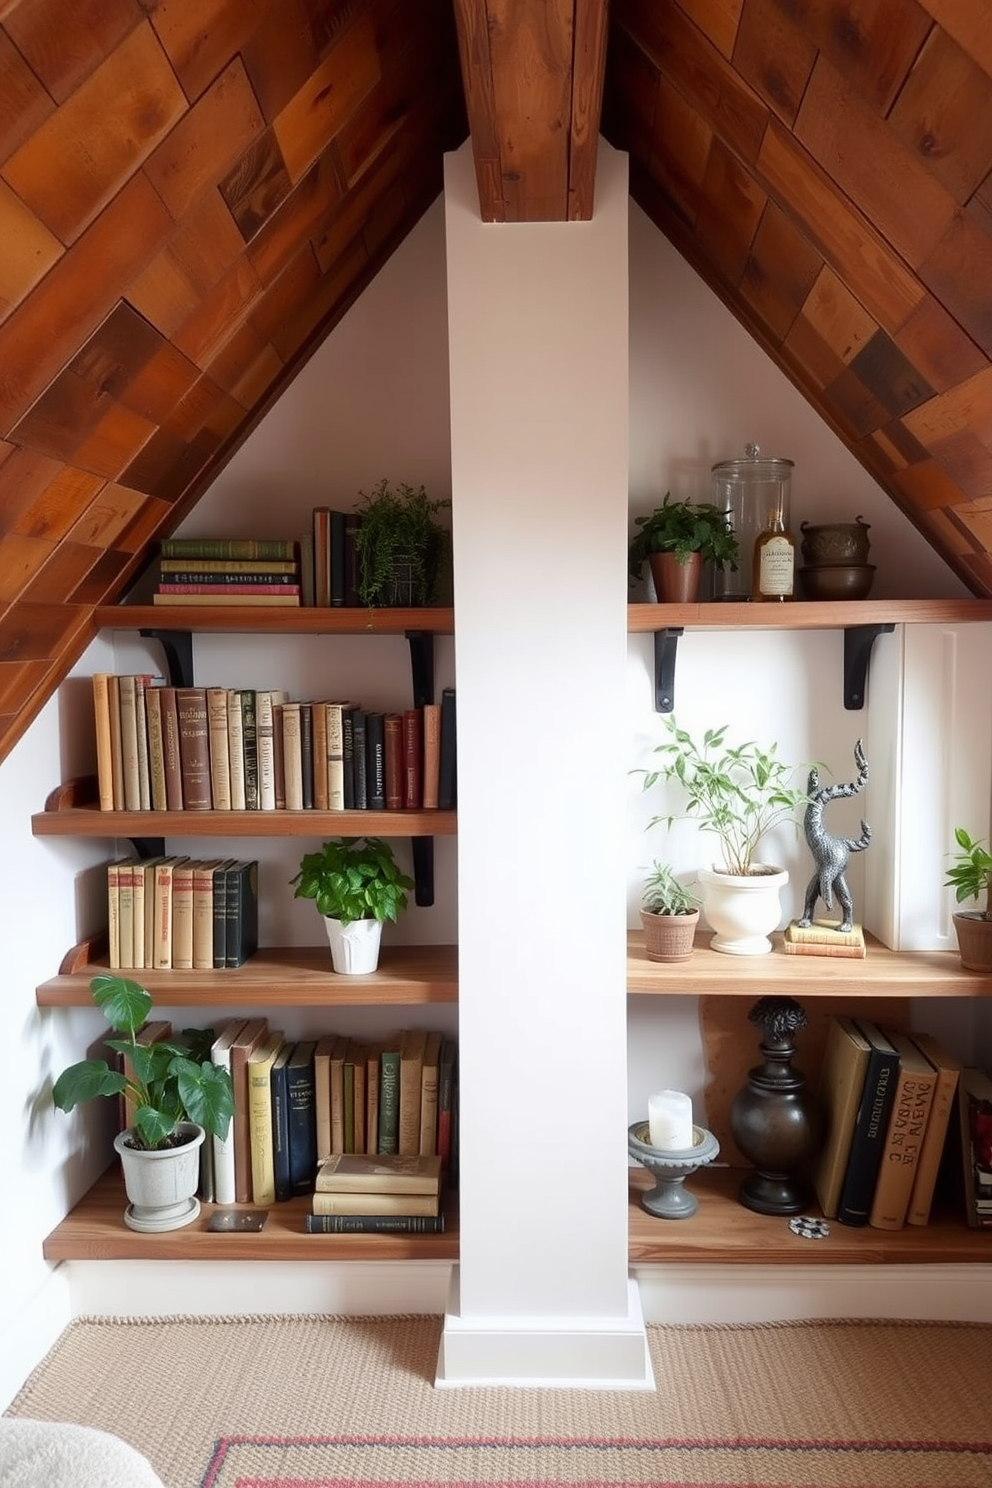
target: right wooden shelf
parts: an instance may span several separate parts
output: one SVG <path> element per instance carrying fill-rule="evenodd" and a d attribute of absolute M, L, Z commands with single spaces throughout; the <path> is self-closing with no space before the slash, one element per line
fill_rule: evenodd
<path fill-rule="evenodd" d="M 897 952 L 889 949 L 867 935 L 865 959 L 797 956 L 783 952 L 781 931 L 772 936 L 773 952 L 758 957 L 733 957 L 709 949 L 710 932 L 697 936 L 694 952 L 688 960 L 671 964 L 648 961 L 641 931 L 630 930 L 627 943 L 627 990 L 632 994 L 759 997 L 767 992 L 804 998 L 915 997 L 984 997 L 992 994 L 992 975 L 965 971 L 956 952 L 934 951 Z"/>
<path fill-rule="evenodd" d="M 725 629 L 835 629 L 878 624 L 954 624 L 992 621 L 992 601 L 965 598 L 961 599 L 895 599 L 852 601 L 796 601 L 779 604 L 753 604 L 745 602 L 715 602 L 678 605 L 668 604 L 632 603 L 627 606 L 627 632 L 644 634 L 670 627 Z"/>

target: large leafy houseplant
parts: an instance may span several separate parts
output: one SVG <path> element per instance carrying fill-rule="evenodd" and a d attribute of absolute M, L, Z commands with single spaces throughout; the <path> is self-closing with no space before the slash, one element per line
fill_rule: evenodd
<path fill-rule="evenodd" d="M 99 974 L 90 981 L 91 997 L 119 1038 L 105 1040 L 108 1047 L 124 1057 L 124 1069 L 117 1069 L 104 1059 L 85 1059 L 65 1068 L 52 1087 L 55 1107 L 67 1112 L 95 1097 L 129 1097 L 135 1112 L 127 1144 L 140 1150 L 161 1151 L 184 1139 L 179 1129 L 184 1122 L 193 1122 L 212 1136 L 225 1137 L 235 1109 L 230 1074 L 212 1063 L 209 1056 L 209 1036 L 204 1030 L 190 1030 L 181 1041 L 139 1042 L 137 1036 L 152 1011 L 152 995 L 137 982 L 114 974 Z"/>
<path fill-rule="evenodd" d="M 787 821 L 797 822 L 809 799 L 806 790 L 793 784 L 797 772 L 779 759 L 776 743 L 764 748 L 752 741 L 730 746 L 726 741 L 728 725 L 705 731 L 700 744 L 671 715 L 663 720 L 672 738 L 654 748 L 662 761 L 656 769 L 644 771 L 643 789 L 650 789 L 660 780 L 677 784 L 685 795 L 684 815 L 697 820 L 702 830 L 716 836 L 720 850 L 719 871 L 742 877 L 765 871 L 757 865 L 756 854 L 761 839 L 778 824 Z M 676 819 L 676 815 L 652 817 L 649 827 L 663 821 L 669 827 Z"/>
<path fill-rule="evenodd" d="M 438 513 L 451 505 L 448 498 L 429 498 L 423 485 L 415 487 L 403 482 L 393 486 L 384 478 L 369 492 L 360 492 L 361 501 L 356 508 L 359 518 L 355 539 L 358 568 L 357 588 L 361 603 L 371 606 L 425 605 L 436 599 L 451 535 L 436 519 Z"/>
<path fill-rule="evenodd" d="M 645 563 L 654 553 L 671 553 L 679 564 L 685 564 L 694 552 L 720 570 L 726 565 L 736 569 L 739 553 L 738 544 L 728 514 L 713 504 L 672 501 L 670 492 L 665 495 L 661 505 L 649 514 L 635 518 L 636 531 L 630 541 L 628 552 L 629 573 L 632 580 L 640 578 Z"/>
<path fill-rule="evenodd" d="M 414 887 L 412 880 L 401 872 L 390 845 L 379 837 L 346 837 L 325 841 L 317 851 L 304 854 L 297 873 L 290 881 L 295 885 L 295 897 L 313 899 L 321 916 L 339 920 L 345 925 L 364 919 L 395 922 L 399 913 L 407 907 L 407 891 Z"/>

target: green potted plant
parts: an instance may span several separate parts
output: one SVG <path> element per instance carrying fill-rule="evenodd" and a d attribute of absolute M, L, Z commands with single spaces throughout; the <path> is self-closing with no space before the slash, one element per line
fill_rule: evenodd
<path fill-rule="evenodd" d="M 334 971 L 344 974 L 364 974 L 375 970 L 378 963 L 382 926 L 385 921 L 395 922 L 408 903 L 407 891 L 414 887 L 412 880 L 401 872 L 390 845 L 379 837 L 342 837 L 327 841 L 315 852 L 305 853 L 291 883 L 295 885 L 295 897 L 312 899 L 323 918 L 328 937 Z"/>
<path fill-rule="evenodd" d="M 763 954 L 771 949 L 768 932 L 778 926 L 780 891 L 789 880 L 786 869 L 760 862 L 756 856 L 762 838 L 781 822 L 797 823 L 809 800 L 806 789 L 793 783 L 798 771 L 779 759 L 775 743 L 765 748 L 752 741 L 730 746 L 726 741 L 728 725 L 704 731 L 701 744 L 679 726 L 673 714 L 663 719 L 672 739 L 654 747 L 661 760 L 658 768 L 644 771 L 643 788 L 650 789 L 660 781 L 679 787 L 686 798 L 682 815 L 697 821 L 702 830 L 717 837 L 721 861 L 698 872 L 703 891 L 703 913 L 716 932 L 711 943 L 714 949 L 741 955 Z M 677 817 L 673 814 L 653 817 L 647 826 L 663 822 L 670 827 Z"/>
<path fill-rule="evenodd" d="M 448 498 L 429 498 L 423 485 L 415 487 L 403 482 L 393 486 L 384 478 L 368 493 L 361 491 L 355 540 L 358 570 L 357 587 L 360 601 L 367 606 L 423 606 L 437 600 L 450 543 L 450 533 L 436 519 L 438 513 L 451 505 Z"/>
<path fill-rule="evenodd" d="M 708 562 L 721 571 L 726 565 L 736 570 L 739 554 L 738 543 L 728 514 L 713 504 L 672 500 L 668 491 L 661 505 L 648 514 L 635 518 L 635 532 L 629 543 L 628 564 L 631 581 L 640 579 L 645 563 L 650 567 L 659 602 L 692 602 L 698 593 L 703 563 Z"/>
<path fill-rule="evenodd" d="M 699 918 L 699 899 L 689 886 L 678 879 L 670 865 L 655 860 L 643 884 L 640 914 L 648 960 L 666 962 L 686 960 L 692 954 L 695 932 Z"/>
<path fill-rule="evenodd" d="M 992 972 L 992 856 L 983 840 L 972 838 L 964 828 L 958 827 L 953 831 L 959 851 L 952 856 L 952 865 L 947 871 L 945 886 L 954 888 L 956 903 L 974 901 L 980 908 L 955 912 L 953 916 L 962 965 L 965 969 L 983 972 Z"/>
<path fill-rule="evenodd" d="M 191 1222 L 198 1212 L 199 1149 L 206 1136 L 225 1138 L 235 1109 L 230 1074 L 212 1063 L 209 1056 L 209 1033 L 192 1029 L 179 1041 L 140 1042 L 138 1036 L 152 1009 L 152 995 L 137 982 L 112 973 L 96 975 L 90 982 L 91 997 L 118 1038 L 107 1039 L 107 1046 L 121 1056 L 122 1068 L 113 1067 L 106 1059 L 85 1059 L 66 1068 L 54 1082 L 53 1103 L 66 1113 L 94 1097 L 128 1098 L 134 1110 L 133 1124 L 116 1136 L 114 1144 L 122 1163 L 129 1205 L 124 1218 L 129 1227 L 145 1231 L 169 1230 Z"/>

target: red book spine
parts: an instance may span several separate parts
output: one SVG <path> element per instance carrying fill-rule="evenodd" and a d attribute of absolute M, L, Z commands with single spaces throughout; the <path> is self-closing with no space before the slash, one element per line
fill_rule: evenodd
<path fill-rule="evenodd" d="M 422 711 L 418 709 L 407 709 L 403 715 L 403 805 L 405 809 L 420 809 L 422 802 L 423 772 L 423 742 Z"/>
<path fill-rule="evenodd" d="M 386 809 L 402 809 L 404 802 L 404 762 L 403 717 L 398 713 L 391 713 L 384 716 L 384 753 Z"/>

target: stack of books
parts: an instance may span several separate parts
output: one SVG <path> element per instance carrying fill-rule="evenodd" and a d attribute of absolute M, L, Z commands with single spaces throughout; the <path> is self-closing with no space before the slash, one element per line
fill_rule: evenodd
<path fill-rule="evenodd" d="M 258 948 L 258 861 L 161 855 L 154 858 L 124 858 L 107 865 L 109 964 L 111 969 L 205 970 L 241 967 Z"/>
<path fill-rule="evenodd" d="M 348 1153 L 329 1156 L 318 1162 L 311 1212 L 304 1217 L 307 1233 L 385 1232 L 434 1233 L 443 1232 L 441 1159 L 439 1155 L 368 1155 Z"/>
<path fill-rule="evenodd" d="M 161 542 L 158 569 L 158 583 L 153 595 L 154 605 L 236 605 L 299 606 L 301 602 L 300 568 L 296 545 L 292 540 L 272 539 L 236 539 L 172 538 Z"/>

